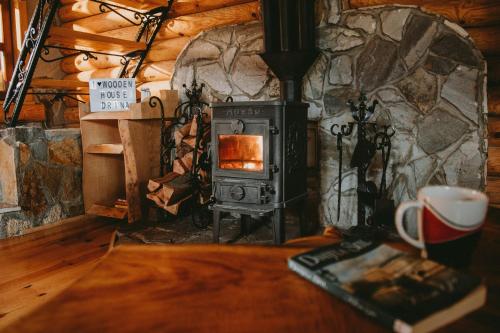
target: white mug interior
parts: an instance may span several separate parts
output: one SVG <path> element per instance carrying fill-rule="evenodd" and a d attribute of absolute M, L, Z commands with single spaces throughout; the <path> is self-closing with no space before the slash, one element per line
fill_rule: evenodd
<path fill-rule="evenodd" d="M 477 228 L 484 222 L 487 213 L 488 205 L 488 198 L 484 193 L 471 189 L 461 187 L 449 186 L 428 186 L 419 190 L 417 196 L 417 200 L 432 209 L 447 220 L 453 228 L 461 230 L 469 230 Z"/>

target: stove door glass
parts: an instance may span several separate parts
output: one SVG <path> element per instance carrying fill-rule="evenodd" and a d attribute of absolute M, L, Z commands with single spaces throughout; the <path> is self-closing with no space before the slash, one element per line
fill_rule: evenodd
<path fill-rule="evenodd" d="M 263 172 L 264 168 L 264 151 L 263 147 L 264 143 L 264 138 L 260 135 L 231 135 L 225 134 L 223 135 L 218 135 L 218 154 L 219 158 L 218 163 L 218 168 L 226 170 L 231 170 L 257 172 Z"/>

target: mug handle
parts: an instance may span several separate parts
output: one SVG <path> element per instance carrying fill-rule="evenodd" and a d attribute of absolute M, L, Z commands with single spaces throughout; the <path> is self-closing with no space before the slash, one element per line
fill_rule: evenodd
<path fill-rule="evenodd" d="M 409 236 L 404 228 L 403 223 L 403 218 L 406 211 L 411 208 L 415 208 L 422 209 L 424 205 L 419 201 L 408 201 L 400 204 L 397 209 L 395 215 L 395 222 L 397 230 L 400 236 L 407 242 L 415 247 L 419 249 L 425 249 L 424 242 L 420 238 L 421 233 L 420 230 L 420 221 L 417 221 L 419 232 L 418 230 L 419 239 L 415 239 Z"/>

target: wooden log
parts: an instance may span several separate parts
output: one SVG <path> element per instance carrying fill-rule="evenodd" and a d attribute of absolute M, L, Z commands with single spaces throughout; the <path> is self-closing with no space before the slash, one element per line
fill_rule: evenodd
<path fill-rule="evenodd" d="M 476 46 L 485 56 L 500 56 L 500 25 L 495 26 L 471 27 L 466 29 L 472 39 L 473 39 Z"/>
<path fill-rule="evenodd" d="M 488 146 L 488 160 L 487 164 L 488 172 L 488 176 L 500 176 L 500 147 L 494 147 L 490 146 L 489 148 Z"/>
<path fill-rule="evenodd" d="M 185 209 L 186 206 L 188 206 L 192 197 L 192 195 L 190 195 L 186 197 L 178 202 L 174 204 L 169 206 L 165 206 L 165 210 L 171 214 L 175 216 L 177 216 L 181 211 Z"/>
<path fill-rule="evenodd" d="M 197 120 L 198 116 L 196 115 L 192 118 L 191 125 L 189 133 L 190 136 L 196 136 L 198 127 Z"/>
<path fill-rule="evenodd" d="M 164 202 L 160 199 L 156 193 L 148 193 L 147 195 L 146 193 L 146 198 L 153 201 L 158 207 L 163 208 L 165 207 Z"/>
<path fill-rule="evenodd" d="M 41 104 L 37 104 L 25 103 L 21 109 L 21 112 L 19 116 L 19 121 L 34 122 L 40 122 L 46 120 L 46 114 L 45 107 Z M 4 115 L 3 110 L 0 114 L 0 122 L 4 123 Z M 1 107 L 3 106 L 3 102 L 0 106 Z"/>
<path fill-rule="evenodd" d="M 176 61 L 162 61 L 160 62 L 148 63 L 143 66 L 136 77 L 139 82 L 159 81 L 168 80 L 171 78 L 172 72 Z M 109 78 L 118 77 L 122 67 L 114 67 L 112 68 L 91 70 L 77 73 L 69 74 L 64 77 L 65 80 L 74 80 L 84 82 L 88 82 L 92 78 Z"/>
<path fill-rule="evenodd" d="M 191 123 L 188 123 L 175 130 L 174 134 L 174 138 L 176 146 L 179 146 L 181 143 L 183 138 L 188 135 L 191 127 Z"/>
<path fill-rule="evenodd" d="M 153 192 L 161 188 L 162 185 L 180 176 L 181 175 L 174 172 L 169 172 L 164 176 L 159 178 L 151 179 L 148 182 L 148 183 L 147 187 L 148 191 Z"/>
<path fill-rule="evenodd" d="M 488 119 L 488 129 L 489 145 L 492 146 L 500 147 L 500 116 L 490 116 Z"/>
<path fill-rule="evenodd" d="M 472 26 L 484 26 L 500 24 L 500 2 L 488 0 L 446 0 L 442 1 L 430 0 L 400 0 L 396 1 L 392 0 L 348 0 L 349 8 L 357 8 L 381 5 L 392 5 L 396 3 L 403 5 L 417 5 L 431 12 L 442 15 L 450 20 L 467 27 Z"/>
<path fill-rule="evenodd" d="M 183 138 L 182 143 L 184 143 L 186 144 L 193 149 L 194 149 L 196 140 L 196 137 L 194 136 L 188 136 Z"/>
<path fill-rule="evenodd" d="M 98 69 L 104 69 L 121 66 L 124 58 L 113 56 L 95 54 L 96 59 L 90 58 L 92 59 L 85 60 L 86 56 L 82 54 L 80 55 L 71 57 L 64 59 L 60 62 L 60 67 L 65 73 L 69 74 Z M 176 60 L 178 55 L 189 41 L 189 37 L 180 37 L 167 40 L 157 41 L 150 50 L 146 58 L 145 62 L 155 62 L 171 60 Z"/>
<path fill-rule="evenodd" d="M 496 57 L 487 57 L 487 65 L 488 85 L 500 85 L 500 56 Z"/>
<path fill-rule="evenodd" d="M 118 9 L 116 13 L 112 12 L 100 13 L 99 8 L 99 4 L 90 4 L 84 5 L 80 8 L 81 13 L 76 13 L 70 8 L 62 8 L 59 12 L 60 17 L 63 22 L 62 26 L 71 28 L 75 30 L 87 32 L 98 33 L 132 26 L 132 24 L 123 19 L 119 14 L 123 15 L 134 22 L 138 21 L 134 18 L 133 13 L 129 11 Z M 193 1 L 175 1 L 169 15 L 171 18 L 203 12 L 250 2 L 252 0 L 195 0 Z M 76 16 L 84 17 L 75 20 Z M 134 27 L 136 31 L 138 27 Z M 88 14 L 88 17 L 83 16 Z"/>
<path fill-rule="evenodd" d="M 170 181 L 162 184 L 162 187 L 155 194 L 163 201 L 166 206 L 172 205 L 183 199 L 192 193 L 192 186 L 189 174 L 185 174 L 178 177 L 176 177 Z"/>
<path fill-rule="evenodd" d="M 66 124 L 70 124 L 79 123 L 79 112 L 78 107 L 66 107 L 66 109 L 64 111 L 64 119 Z"/>
<path fill-rule="evenodd" d="M 488 113 L 500 116 L 500 86 L 488 86 L 488 97 L 487 95 L 488 101 Z"/>
<path fill-rule="evenodd" d="M 191 153 L 188 153 L 181 158 L 178 158 L 174 160 L 173 167 L 173 171 L 182 175 L 189 172 L 191 169 L 193 161 L 193 151 L 189 152 Z M 198 157 L 201 155 L 198 151 Z"/>
<path fill-rule="evenodd" d="M 500 177 L 488 177 L 486 190 L 490 201 L 490 204 L 500 204 Z"/>
<path fill-rule="evenodd" d="M 100 3 L 85 0 L 83 1 L 76 1 L 65 4 L 58 10 L 58 15 L 62 22 L 68 22 L 99 14 L 101 14 L 100 8 Z M 139 10 L 148 10 L 156 7 L 158 4 L 144 3 L 137 1 L 126 0 L 114 1 L 110 1 L 108 0 L 107 3 L 120 5 Z"/>
<path fill-rule="evenodd" d="M 105 36 L 92 33 L 77 31 L 71 29 L 58 27 L 51 27 L 47 41 L 47 45 L 58 45 L 83 50 L 107 52 L 111 52 L 121 54 L 127 54 L 133 51 L 142 50 L 146 49 L 146 43 L 120 39 L 109 36 Z"/>
<path fill-rule="evenodd" d="M 181 142 L 179 146 L 178 144 L 176 147 L 176 158 L 181 158 L 192 151 L 193 151 L 193 147 L 183 142 Z"/>
<path fill-rule="evenodd" d="M 183 16 L 166 21 L 157 37 L 158 40 L 167 39 L 185 36 L 193 36 L 203 31 L 216 27 L 243 23 L 258 19 L 260 14 L 259 1 L 254 1 L 243 4 L 212 10 L 195 14 Z M 122 39 L 134 40 L 137 28 L 135 27 L 126 27 L 101 33 L 102 35 L 111 36 Z"/>

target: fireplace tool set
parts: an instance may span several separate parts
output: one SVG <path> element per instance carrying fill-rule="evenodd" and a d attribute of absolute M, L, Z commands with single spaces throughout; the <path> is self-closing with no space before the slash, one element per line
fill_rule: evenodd
<path fill-rule="evenodd" d="M 333 124 L 330 130 L 332 135 L 336 137 L 338 154 L 339 158 L 337 212 L 337 221 L 340 217 L 342 190 L 342 164 L 343 138 L 351 135 L 355 126 L 357 130 L 357 141 L 350 164 L 350 168 L 357 168 L 357 226 L 353 227 L 346 231 L 347 236 L 367 238 L 375 238 L 384 237 L 388 230 L 393 225 L 394 207 L 394 201 L 388 198 L 386 184 L 386 176 L 391 150 L 391 138 L 395 133 L 393 126 L 381 126 L 369 121 L 373 115 L 378 102 L 376 100 L 368 107 L 366 94 L 361 93 L 358 106 L 351 100 L 347 101 L 354 121 L 343 125 Z M 378 191 L 375 182 L 366 180 L 366 174 L 377 150 L 381 151 L 382 163 L 382 174 L 381 181 Z"/>

